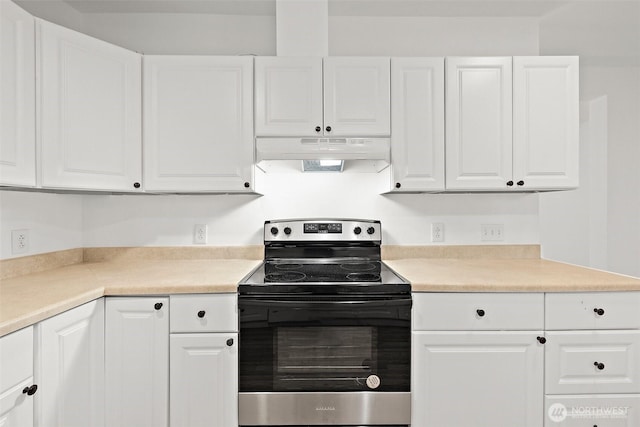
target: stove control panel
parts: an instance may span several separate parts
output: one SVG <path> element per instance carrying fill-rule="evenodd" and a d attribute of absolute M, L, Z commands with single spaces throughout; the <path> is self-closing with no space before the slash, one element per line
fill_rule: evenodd
<path fill-rule="evenodd" d="M 342 223 L 303 223 L 303 233 L 342 233 Z"/>
<path fill-rule="evenodd" d="M 369 220 L 301 219 L 297 220 L 280 220 L 266 221 L 264 227 L 264 242 L 295 241 L 366 241 L 381 242 L 381 225 L 379 221 Z"/>

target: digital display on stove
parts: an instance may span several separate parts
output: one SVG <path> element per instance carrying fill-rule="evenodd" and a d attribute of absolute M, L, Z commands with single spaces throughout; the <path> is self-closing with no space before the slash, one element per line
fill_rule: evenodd
<path fill-rule="evenodd" d="M 304 233 L 342 233 L 342 223 L 304 223 Z"/>

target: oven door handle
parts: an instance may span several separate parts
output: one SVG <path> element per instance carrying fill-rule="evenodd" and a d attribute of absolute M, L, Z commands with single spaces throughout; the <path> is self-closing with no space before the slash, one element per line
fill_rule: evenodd
<path fill-rule="evenodd" d="M 313 306 L 317 307 L 322 306 L 333 306 L 337 307 L 356 306 L 365 308 L 374 307 L 391 307 L 406 306 L 411 307 L 412 303 L 411 298 L 396 299 L 390 300 L 356 300 L 334 301 L 321 301 L 305 299 L 295 300 L 277 300 L 255 299 L 243 299 L 240 300 L 240 304 L 245 304 L 257 306 L 265 306 L 271 308 L 281 307 L 292 308 L 295 306 Z"/>

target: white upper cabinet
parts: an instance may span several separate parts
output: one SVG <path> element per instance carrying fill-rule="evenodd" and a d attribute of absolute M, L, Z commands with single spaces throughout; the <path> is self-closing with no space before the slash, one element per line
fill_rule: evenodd
<path fill-rule="evenodd" d="M 579 138 L 579 82 L 578 57 L 542 56 L 536 57 L 492 58 L 447 58 L 446 109 L 446 188 L 453 191 L 549 190 L 574 188 L 578 186 Z"/>
<path fill-rule="evenodd" d="M 94 190 L 129 191 L 140 189 L 141 167 L 141 55 L 136 53 L 45 21 L 37 20 L 36 35 L 39 82 L 38 86 L 41 163 L 41 186 L 49 188 L 89 189 Z"/>
<path fill-rule="evenodd" d="M 391 120 L 393 131 L 391 139 L 392 177 L 392 191 L 440 191 L 445 189 L 444 168 L 445 158 L 444 149 L 444 58 L 391 58 Z"/>
<path fill-rule="evenodd" d="M 253 57 L 198 56 L 144 56 L 144 177 L 146 190 L 158 191 L 205 192 L 225 191 L 242 192 L 251 191 L 253 164 Z"/>
<path fill-rule="evenodd" d="M 0 76 L 0 185 L 25 186 L 32 187 L 36 185 L 35 137 L 35 63 L 34 18 L 11 1 L 0 1 Z"/>
<path fill-rule="evenodd" d="M 579 138 L 579 73 L 578 56 L 542 56 L 540 57 L 513 57 L 513 123 L 514 127 L 513 158 L 513 179 L 518 187 L 540 189 L 572 188 L 578 186 Z"/>
<path fill-rule="evenodd" d="M 339 57 L 324 58 L 324 129 L 326 135 L 354 136 L 382 136 L 390 134 L 390 58 L 364 57 L 359 58 Z"/>
<path fill-rule="evenodd" d="M 318 58 L 258 57 L 256 61 L 256 136 L 388 136 L 390 132 L 390 59 L 379 57 L 340 57 Z"/>
<path fill-rule="evenodd" d="M 255 117 L 256 135 L 265 136 L 281 136 L 322 135 L 323 109 L 322 58 L 312 57 L 256 57 L 255 62 Z"/>
<path fill-rule="evenodd" d="M 510 57 L 454 57 L 446 59 L 446 188 L 454 190 L 488 190 L 505 189 L 512 176 L 512 61 Z"/>

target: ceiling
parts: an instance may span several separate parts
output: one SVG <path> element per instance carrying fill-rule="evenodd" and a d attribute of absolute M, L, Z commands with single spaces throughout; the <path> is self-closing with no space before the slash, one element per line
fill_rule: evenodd
<path fill-rule="evenodd" d="M 483 0 L 329 0 L 329 16 L 393 16 L 474 17 L 504 16 L 521 17 L 538 17 L 543 16 L 571 2 L 560 0 L 503 0 L 499 1 Z M 196 13 L 201 14 L 275 16 L 276 0 L 75 0 L 61 0 L 80 13 Z"/>

